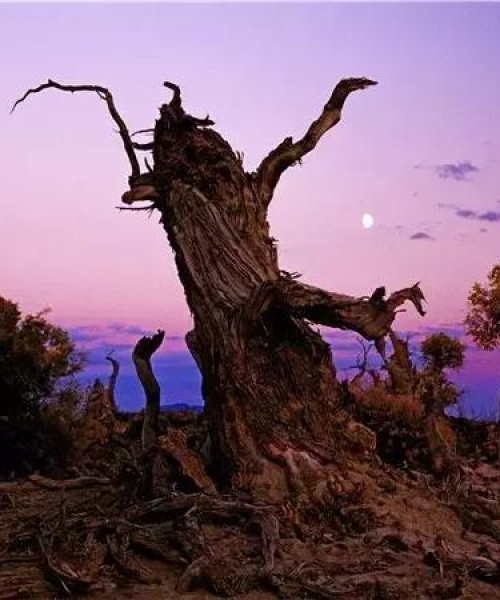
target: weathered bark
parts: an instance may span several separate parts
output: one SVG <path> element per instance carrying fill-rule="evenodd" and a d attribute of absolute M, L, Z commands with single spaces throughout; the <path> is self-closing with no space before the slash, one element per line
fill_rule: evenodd
<path fill-rule="evenodd" d="M 386 301 L 384 288 L 377 289 L 372 295 L 360 298 L 328 292 L 305 284 L 279 269 L 275 243 L 269 232 L 267 213 L 275 188 L 284 171 L 313 150 L 324 134 L 339 122 L 346 98 L 353 92 L 376 84 L 365 78 L 341 80 L 322 111 L 299 141 L 287 138 L 266 156 L 255 173 L 245 172 L 241 158 L 219 134 L 209 128 L 211 119 L 198 119 L 184 113 L 179 87 L 168 82 L 164 85 L 174 92 L 171 102 L 162 106 L 154 129 L 153 148 L 154 163 L 149 172 L 138 176 L 132 159 L 131 189 L 122 198 L 126 204 L 147 200 L 159 214 L 174 253 L 178 271 L 195 324 L 185 339 L 203 375 L 202 389 L 211 426 L 214 472 L 227 484 L 251 491 L 255 496 L 279 500 L 292 489 L 299 491 L 325 476 L 325 467 L 335 459 L 347 420 L 338 408 L 339 391 L 329 346 L 308 323 L 353 330 L 372 341 L 383 354 L 384 338 L 389 332 L 399 306 L 409 299 L 421 314 L 423 295 L 418 285 L 395 292 Z M 58 89 L 71 89 L 54 83 Z"/>
<path fill-rule="evenodd" d="M 146 396 L 146 403 L 144 411 L 144 418 L 142 430 L 142 444 L 144 451 L 155 445 L 156 440 L 158 420 L 160 409 L 160 387 L 152 369 L 151 360 L 152 355 L 158 350 L 162 343 L 166 332 L 159 330 L 154 336 L 148 337 L 144 336 L 139 340 L 134 349 L 132 357 L 136 368 L 137 374 L 142 385 Z"/>
<path fill-rule="evenodd" d="M 447 385 L 441 372 L 429 369 L 420 374 L 419 389 L 419 395 L 424 408 L 424 419 L 432 471 L 439 478 L 457 471 L 458 463 L 456 454 L 449 441 L 443 436 L 443 426 L 446 421 L 444 411 L 446 393 L 445 386 Z"/>
<path fill-rule="evenodd" d="M 120 369 L 120 365 L 118 361 L 112 356 L 112 351 L 106 356 L 106 360 L 110 362 L 112 367 L 112 371 L 109 379 L 107 391 L 109 400 L 114 414 L 117 412 L 117 407 L 115 395 L 115 390 L 116 384 Z"/>
<path fill-rule="evenodd" d="M 414 385 L 415 373 L 415 369 L 410 356 L 408 341 L 400 339 L 392 330 L 389 334 L 393 348 L 393 353 L 386 362 L 386 366 L 390 379 L 390 389 L 395 394 L 412 394 Z"/>
<path fill-rule="evenodd" d="M 76 442 L 78 447 L 82 450 L 87 450 L 93 446 L 103 446 L 107 445 L 114 431 L 116 421 L 115 416 L 115 409 L 108 390 L 99 379 L 96 379 L 86 398 L 86 403 L 83 420 L 79 428 L 78 438 Z"/>

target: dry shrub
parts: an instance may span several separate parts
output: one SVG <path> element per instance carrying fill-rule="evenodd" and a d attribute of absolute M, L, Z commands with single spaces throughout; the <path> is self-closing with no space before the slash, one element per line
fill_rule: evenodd
<path fill-rule="evenodd" d="M 419 398 L 412 395 L 397 395 L 389 393 L 385 387 L 379 386 L 373 386 L 373 387 L 357 391 L 354 395 L 354 401 L 358 408 L 365 412 L 369 412 L 374 418 L 395 421 L 411 427 L 421 423 L 423 416 L 423 408 Z"/>
<path fill-rule="evenodd" d="M 108 444 L 113 433 L 116 420 L 113 403 L 108 389 L 97 379 L 94 383 L 87 391 L 83 404 L 81 418 L 79 424 L 75 442 L 78 449 L 84 452 L 97 445 L 103 447 Z"/>
<path fill-rule="evenodd" d="M 58 476 L 62 474 L 74 458 L 75 445 L 81 414 L 84 391 L 73 379 L 59 388 L 41 407 L 37 428 L 37 434 L 41 437 L 43 450 L 41 454 L 42 461 L 37 465 L 39 470 L 48 475 Z"/>
<path fill-rule="evenodd" d="M 450 424 L 446 418 L 439 418 L 436 425 L 438 433 L 445 444 L 449 449 L 455 451 L 457 446 L 457 437 Z"/>
<path fill-rule="evenodd" d="M 350 410 L 356 420 L 360 421 L 375 432 L 377 440 L 377 453 L 384 461 L 397 466 L 411 465 L 415 468 L 426 468 L 428 460 L 428 445 L 426 431 L 424 425 L 424 412 L 423 407 L 418 396 L 398 394 L 391 394 L 383 384 L 356 390 L 350 397 Z"/>

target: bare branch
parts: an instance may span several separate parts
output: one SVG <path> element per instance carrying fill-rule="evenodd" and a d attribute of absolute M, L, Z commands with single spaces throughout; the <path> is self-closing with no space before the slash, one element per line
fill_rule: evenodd
<path fill-rule="evenodd" d="M 270 203 L 275 188 L 281 176 L 286 169 L 299 161 L 308 153 L 314 149 L 323 135 L 340 121 L 342 108 L 349 94 L 354 91 L 364 89 L 377 83 L 369 79 L 363 78 L 352 78 L 341 80 L 337 85 L 319 117 L 310 126 L 303 138 L 294 143 L 290 136 L 281 143 L 264 158 L 257 171 L 257 177 L 260 194 L 265 204 Z"/>
<path fill-rule="evenodd" d="M 141 212 L 148 211 L 152 212 L 156 207 L 153 203 L 152 205 L 139 207 L 124 207 L 118 206 L 114 208 L 116 208 L 120 211 L 128 211 Z"/>
<path fill-rule="evenodd" d="M 136 368 L 137 374 L 145 392 L 146 398 L 146 406 L 144 412 L 144 419 L 142 431 L 142 441 L 143 449 L 147 450 L 155 444 L 156 440 L 157 426 L 160 407 L 160 386 L 154 374 L 151 363 L 151 357 L 159 348 L 163 342 L 165 334 L 161 329 L 156 334 L 150 337 L 144 336 L 137 343 L 134 349 L 132 357 Z"/>
<path fill-rule="evenodd" d="M 215 124 L 208 115 L 204 118 L 195 117 L 186 113 L 182 106 L 181 91 L 179 86 L 171 82 L 165 81 L 164 86 L 173 91 L 173 96 L 168 105 L 164 105 L 161 110 L 161 111 L 169 114 L 177 120 L 196 127 L 207 127 Z"/>
<path fill-rule="evenodd" d="M 154 148 L 154 143 L 152 142 L 148 143 L 144 143 L 132 142 L 132 147 L 137 150 L 144 151 L 152 151 Z"/>
<path fill-rule="evenodd" d="M 136 177 L 140 175 L 140 170 L 139 163 L 135 154 L 133 144 L 127 126 L 116 108 L 112 94 L 108 89 L 101 86 L 89 85 L 69 85 L 61 84 L 49 79 L 47 83 L 42 84 L 35 88 L 30 89 L 19 99 L 14 104 L 12 108 L 11 113 L 16 109 L 18 105 L 24 102 L 29 96 L 50 88 L 73 93 L 76 92 L 94 92 L 107 104 L 109 113 L 116 124 L 131 166 L 132 177 Z"/>
<path fill-rule="evenodd" d="M 186 115 L 185 118 L 186 121 L 198 127 L 208 127 L 214 125 L 215 123 L 214 121 L 210 119 L 209 115 L 208 114 L 205 118 L 201 118 L 195 117 L 191 115 Z"/>
<path fill-rule="evenodd" d="M 394 292 L 386 301 L 378 297 L 375 303 L 372 299 L 373 295 L 368 300 L 360 299 L 333 293 L 295 281 L 283 280 L 285 301 L 290 307 L 295 316 L 308 319 L 315 323 L 337 328 L 355 331 L 366 339 L 375 341 L 387 335 L 395 318 L 397 308 L 406 301 L 411 301 L 421 316 L 425 314 L 422 303 L 424 297 L 418 285 Z"/>
<path fill-rule="evenodd" d="M 256 319 L 274 307 L 286 309 L 295 317 L 308 320 L 317 324 L 356 332 L 368 340 L 374 341 L 378 352 L 384 357 L 385 338 L 389 333 L 396 316 L 397 308 L 407 301 L 412 302 L 420 316 L 426 315 L 423 306 L 425 298 L 418 284 L 394 292 L 386 301 L 381 295 L 383 288 L 379 288 L 369 297 L 358 298 L 328 291 L 302 283 L 289 277 L 282 277 L 277 283 L 268 282 L 256 289 L 251 299 L 245 305 L 246 318 Z"/>
<path fill-rule="evenodd" d="M 175 109 L 182 109 L 181 91 L 179 86 L 169 81 L 165 81 L 163 86 L 169 89 L 173 92 L 173 96 L 169 104 L 169 106 Z"/>
<path fill-rule="evenodd" d="M 361 354 L 358 354 L 356 361 L 356 365 L 347 368 L 347 370 L 351 370 L 355 369 L 359 372 L 352 378 L 351 384 L 356 384 L 362 381 L 367 372 L 371 376 L 373 383 L 376 383 L 380 377 L 377 372 L 377 370 L 373 368 L 369 368 L 369 355 L 375 344 L 367 344 L 363 338 L 356 338 L 361 347 Z"/>
<path fill-rule="evenodd" d="M 119 373 L 120 369 L 120 365 L 118 361 L 112 356 L 114 350 L 110 352 L 105 358 L 111 363 L 112 367 L 112 372 L 109 379 L 108 388 L 108 392 L 109 398 L 111 402 L 113 410 L 116 414 L 117 408 L 115 396 L 115 391 L 116 383 Z"/>
<path fill-rule="evenodd" d="M 135 131 L 130 134 L 131 139 L 132 138 L 138 135 L 142 134 L 146 134 L 146 133 L 150 134 L 154 134 L 154 131 L 156 131 L 152 128 L 146 128 L 148 129 L 143 129 Z"/>
<path fill-rule="evenodd" d="M 364 372 L 366 372 L 368 365 L 368 360 L 370 352 L 373 348 L 373 344 L 367 344 L 363 338 L 357 337 L 357 341 L 361 347 L 361 351 L 362 355 L 358 355 L 357 360 L 357 364 L 354 368 L 360 369 Z"/>

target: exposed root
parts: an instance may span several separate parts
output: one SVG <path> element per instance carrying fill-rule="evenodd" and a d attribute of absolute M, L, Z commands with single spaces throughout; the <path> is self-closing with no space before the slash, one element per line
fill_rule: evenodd
<path fill-rule="evenodd" d="M 74 592 L 81 593 L 88 593 L 90 586 L 94 583 L 93 579 L 75 571 L 69 564 L 59 561 L 51 556 L 50 550 L 46 549 L 41 536 L 37 536 L 40 550 L 43 556 L 45 570 L 48 578 L 58 584 L 62 589 L 70 595 Z"/>
<path fill-rule="evenodd" d="M 233 597 L 258 588 L 265 599 L 266 590 L 282 598 L 386 599 L 411 597 L 433 600 L 462 597 L 477 600 L 500 598 L 500 532 L 497 525 L 500 512 L 500 471 L 488 466 L 472 469 L 463 465 L 458 478 L 434 480 L 432 476 L 361 463 L 344 457 L 337 471 L 331 470 L 328 481 L 318 480 L 310 492 L 291 495 L 284 506 L 255 505 L 239 495 L 221 496 L 214 488 L 210 494 L 170 492 L 161 497 L 141 501 L 126 492 L 126 484 L 118 478 L 83 477 L 59 481 L 38 477 L 0 490 L 1 507 L 5 515 L 0 524 L 0 598 L 15 598 L 24 592 L 40 599 L 57 595 L 102 594 L 103 587 L 127 584 L 158 585 L 158 597 L 175 597 L 173 576 L 178 595 L 202 586 L 217 597 Z M 203 477 L 189 461 L 197 456 L 182 436 L 172 438 L 171 461 L 178 450 L 193 452 L 176 458 L 183 463 L 178 471 L 169 471 L 168 477 L 203 481 Z M 296 464 L 299 456 L 282 449 L 283 453 Z M 158 447 L 147 460 L 163 455 Z M 46 577 L 45 591 L 41 586 L 40 575 Z M 168 564 L 168 569 L 160 570 L 160 563 Z M 167 580 L 171 592 L 164 593 Z"/>
<path fill-rule="evenodd" d="M 106 536 L 106 541 L 109 552 L 112 559 L 118 568 L 120 572 L 128 578 L 145 584 L 160 583 L 159 579 L 154 577 L 144 565 L 142 565 L 138 559 L 130 554 L 128 548 L 128 542 L 127 538 L 120 538 L 116 535 L 110 534 Z"/>
<path fill-rule="evenodd" d="M 58 490 L 63 490 L 108 486 L 112 484 L 112 482 L 109 478 L 84 476 L 75 479 L 61 480 L 56 480 L 37 475 L 32 475 L 27 479 L 29 481 L 37 486 L 49 489 Z"/>
<path fill-rule="evenodd" d="M 166 436 L 163 436 L 158 439 L 158 444 L 162 452 L 163 452 L 176 463 L 181 471 L 182 475 L 188 478 L 194 485 L 197 489 L 210 494 L 214 494 L 216 490 L 214 483 L 206 473 L 201 458 L 198 454 L 188 447 L 185 433 L 178 429 L 177 430 L 171 429 Z"/>

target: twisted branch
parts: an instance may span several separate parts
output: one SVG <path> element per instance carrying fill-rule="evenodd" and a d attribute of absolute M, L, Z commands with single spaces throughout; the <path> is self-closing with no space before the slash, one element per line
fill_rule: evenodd
<path fill-rule="evenodd" d="M 168 111 L 174 119 L 196 127 L 207 127 L 216 124 L 209 117 L 201 118 L 195 117 L 186 113 L 183 108 L 182 105 L 181 91 L 178 85 L 168 81 L 164 81 L 164 86 L 173 92 L 172 98 L 168 104 L 162 107 L 161 111 Z"/>
<path fill-rule="evenodd" d="M 377 350 L 385 360 L 385 338 L 389 333 L 401 305 L 409 300 L 421 316 L 425 315 L 423 304 L 425 298 L 418 284 L 394 292 L 385 300 L 385 288 L 378 288 L 372 295 L 359 298 L 327 291 L 298 281 L 288 276 L 283 276 L 276 282 L 266 282 L 256 288 L 252 296 L 244 307 L 245 318 L 255 319 L 274 308 L 282 308 L 297 318 L 307 320 L 319 325 L 346 330 L 354 331 L 370 341 L 374 341 Z"/>
<path fill-rule="evenodd" d="M 116 413 L 117 409 L 116 401 L 115 396 L 115 391 L 116 383 L 119 373 L 120 369 L 120 365 L 118 361 L 112 355 L 114 351 L 113 349 L 105 358 L 112 364 L 112 372 L 109 379 L 108 388 L 108 393 L 109 397 L 114 413 Z"/>
<path fill-rule="evenodd" d="M 150 337 L 144 336 L 137 343 L 134 349 L 132 357 L 136 368 L 137 373 L 146 395 L 146 404 L 144 412 L 144 420 L 142 432 L 142 443 L 144 449 L 149 449 L 155 444 L 156 440 L 157 425 L 160 408 L 160 387 L 152 369 L 151 360 L 152 356 L 159 348 L 164 340 L 165 332 L 159 329 L 156 334 Z"/>
<path fill-rule="evenodd" d="M 310 126 L 303 138 L 294 143 L 292 138 L 288 137 L 274 149 L 264 158 L 257 171 L 257 178 L 260 195 L 266 205 L 271 201 L 274 190 L 281 176 L 286 169 L 299 161 L 308 153 L 314 149 L 323 135 L 340 121 L 342 108 L 349 94 L 354 91 L 364 89 L 377 83 L 369 79 L 363 78 L 352 78 L 341 80 L 334 89 L 320 116 Z"/>
<path fill-rule="evenodd" d="M 100 98 L 106 102 L 110 115 L 117 126 L 127 155 L 131 166 L 132 177 L 138 177 L 140 174 L 140 168 L 139 163 L 134 151 L 134 146 L 127 127 L 124 121 L 116 108 L 112 94 L 108 89 L 101 86 L 89 85 L 69 85 L 61 84 L 49 79 L 46 83 L 42 84 L 35 88 L 30 89 L 20 98 L 15 102 L 10 112 L 13 113 L 19 104 L 23 103 L 29 96 L 50 88 L 73 93 L 78 92 L 95 92 Z"/>
<path fill-rule="evenodd" d="M 376 345 L 388 335 L 397 312 L 397 308 L 407 301 L 411 302 L 421 316 L 426 315 L 423 306 L 424 296 L 418 284 L 392 293 L 387 300 L 378 297 L 374 302 L 373 296 L 368 299 L 352 297 L 330 292 L 289 279 L 282 279 L 280 285 L 285 305 L 291 309 L 292 314 L 300 318 L 305 318 L 317 324 L 354 331 L 361 335 L 366 339 L 375 341 Z"/>

